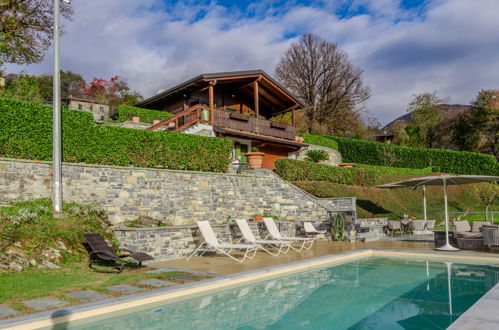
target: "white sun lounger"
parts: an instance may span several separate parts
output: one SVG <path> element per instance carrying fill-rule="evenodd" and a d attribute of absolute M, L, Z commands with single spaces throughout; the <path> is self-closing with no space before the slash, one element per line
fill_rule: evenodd
<path fill-rule="evenodd" d="M 304 229 L 307 234 L 325 234 L 326 232 L 326 230 L 317 230 L 313 225 L 311 222 L 304 222 L 303 225 L 304 225 Z"/>
<path fill-rule="evenodd" d="M 310 249 L 315 241 L 315 238 L 311 238 L 291 237 L 283 236 L 279 231 L 273 219 L 265 217 L 263 219 L 266 226 L 268 230 L 269 234 L 267 237 L 271 237 L 276 240 L 291 242 L 291 244 L 297 242 L 297 243 L 301 242 L 301 248 L 297 249 L 291 246 L 292 249 L 296 251 L 300 251 L 304 249 Z"/>
<path fill-rule="evenodd" d="M 284 241 L 278 240 L 268 240 L 256 239 L 250 227 L 245 219 L 236 219 L 236 222 L 243 236 L 239 242 L 243 240 L 251 244 L 259 245 L 260 249 L 274 256 L 278 256 L 281 253 L 287 253 L 291 247 L 290 243 Z M 263 247 L 262 245 L 271 246 L 277 248 L 278 246 L 278 251 L 275 253 Z"/>
<path fill-rule="evenodd" d="M 200 255 L 201 256 L 208 251 L 213 251 L 221 253 L 229 257 L 238 262 L 242 262 L 248 258 L 250 259 L 254 257 L 259 247 L 258 245 L 252 244 L 234 244 L 220 243 L 217 238 L 211 227 L 210 223 L 207 221 L 197 221 L 197 224 L 200 230 L 203 237 L 204 241 L 187 259 L 188 260 L 198 252 L 203 251 Z M 244 255 L 242 259 L 238 259 L 229 253 L 233 250 L 245 250 Z M 250 257 L 250 252 L 253 254 Z"/>

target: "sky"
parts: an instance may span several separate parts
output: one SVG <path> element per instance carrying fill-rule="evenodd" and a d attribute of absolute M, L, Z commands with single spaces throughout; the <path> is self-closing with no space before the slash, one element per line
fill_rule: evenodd
<path fill-rule="evenodd" d="M 262 69 L 272 75 L 276 64 L 285 50 L 303 34 L 312 33 L 338 45 L 347 52 L 352 63 L 363 71 L 363 80 L 372 90 L 372 95 L 365 108 L 384 125 L 407 111 L 407 105 L 416 94 L 435 91 L 452 104 L 469 104 L 480 89 L 499 89 L 499 0 L 331 0 L 327 1 L 271 0 L 256 1 L 218 0 L 205 1 L 183 0 L 72 0 L 75 11 L 74 20 L 64 23 L 66 32 L 61 39 L 61 69 L 81 73 L 88 81 L 94 77 L 105 78 L 120 75 L 147 99 L 161 89 L 166 89 L 202 73 L 258 69 Z M 7 72 L 26 70 L 29 74 L 51 73 L 53 57 L 51 48 L 41 63 L 21 66 L 7 65 Z"/>

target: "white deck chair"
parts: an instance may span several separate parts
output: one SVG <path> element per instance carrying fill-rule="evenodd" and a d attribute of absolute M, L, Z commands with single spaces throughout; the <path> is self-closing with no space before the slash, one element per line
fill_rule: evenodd
<path fill-rule="evenodd" d="M 260 249 L 274 256 L 278 256 L 281 253 L 287 253 L 291 247 L 290 243 L 284 241 L 278 240 L 268 240 L 256 239 L 250 227 L 245 219 L 236 219 L 236 222 L 243 236 L 239 242 L 243 240 L 251 244 L 259 245 Z M 275 253 L 263 247 L 262 245 L 266 245 L 274 247 L 280 249 Z"/>
<path fill-rule="evenodd" d="M 265 217 L 263 219 L 266 226 L 268 230 L 269 234 L 267 237 L 271 237 L 276 240 L 285 241 L 292 243 L 297 243 L 301 242 L 301 248 L 297 249 L 291 246 L 292 249 L 296 251 L 300 251 L 304 249 L 310 249 L 312 246 L 315 240 L 314 238 L 310 238 L 292 237 L 283 236 L 279 231 L 273 219 Z"/>
<path fill-rule="evenodd" d="M 319 234 L 324 234 L 328 231 L 324 230 L 318 230 L 315 228 L 311 222 L 304 222 L 303 225 L 304 225 L 304 229 L 307 235 L 308 234 L 314 235 Z"/>
<path fill-rule="evenodd" d="M 229 257 L 238 262 L 242 263 L 245 259 L 249 258 L 250 259 L 254 257 L 259 247 L 254 244 L 233 244 L 221 243 L 219 242 L 208 221 L 197 221 L 197 224 L 200 230 L 203 237 L 204 241 L 187 259 L 188 260 L 193 256 L 199 251 L 204 251 L 199 255 L 201 256 L 208 251 L 213 251 L 221 253 Z M 233 250 L 245 250 L 244 255 L 242 259 L 238 259 L 229 253 Z M 251 256 L 250 257 L 250 252 L 253 252 Z"/>

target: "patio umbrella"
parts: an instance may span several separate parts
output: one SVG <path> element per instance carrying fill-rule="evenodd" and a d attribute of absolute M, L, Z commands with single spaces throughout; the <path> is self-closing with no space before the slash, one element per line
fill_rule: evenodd
<path fill-rule="evenodd" d="M 411 187 L 415 189 L 419 187 L 431 185 L 434 186 L 443 186 L 444 194 L 445 219 L 446 233 L 446 243 L 436 250 L 451 251 L 455 251 L 460 249 L 454 247 L 449 244 L 448 231 L 448 211 L 447 188 L 448 185 L 456 185 L 477 183 L 499 181 L 499 176 L 464 175 L 440 175 L 438 176 L 429 176 L 417 178 L 391 183 L 393 188 L 400 187 Z"/>
<path fill-rule="evenodd" d="M 403 182 L 395 182 L 393 183 L 385 184 L 377 186 L 375 186 L 375 188 L 388 189 L 405 188 L 408 188 L 408 186 L 403 185 Z M 423 202 L 424 218 L 425 222 L 427 219 L 427 212 L 426 193 L 426 187 L 424 184 L 422 187 L 423 197 Z"/>

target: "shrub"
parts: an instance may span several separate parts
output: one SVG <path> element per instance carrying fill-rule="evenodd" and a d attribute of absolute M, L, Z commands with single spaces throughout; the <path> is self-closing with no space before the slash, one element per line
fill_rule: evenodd
<path fill-rule="evenodd" d="M 231 141 L 227 139 L 205 137 L 180 133 L 158 132 L 107 126 L 96 126 L 93 122 L 92 114 L 80 111 L 62 110 L 62 135 L 63 160 L 67 162 L 81 162 L 93 164 L 146 167 L 164 167 L 172 169 L 223 172 L 228 168 L 232 146 Z M 0 156 L 4 157 L 43 160 L 52 160 L 52 112 L 50 107 L 31 103 L 0 98 Z"/>
<path fill-rule="evenodd" d="M 364 168 L 376 173 L 380 175 L 388 174 L 399 175 L 408 175 L 421 176 L 425 176 L 429 175 L 434 172 L 433 167 L 428 167 L 421 169 L 403 168 L 383 166 L 368 165 L 362 164 L 355 164 L 355 167 L 360 168 Z"/>
<path fill-rule="evenodd" d="M 326 151 L 318 149 L 316 150 L 309 150 L 306 152 L 305 159 L 312 162 L 316 163 L 320 163 L 318 162 L 329 160 L 329 155 Z"/>
<path fill-rule="evenodd" d="M 438 167 L 440 171 L 449 173 L 458 174 L 493 175 L 499 175 L 499 165 L 495 157 L 485 154 L 438 149 L 414 148 L 393 145 L 371 141 L 367 141 L 333 136 L 322 136 L 338 143 L 338 149 L 342 156 L 344 162 L 350 162 L 364 164 L 383 166 L 395 166 L 405 168 L 414 168 L 419 169 L 431 166 L 435 168 Z"/>
<path fill-rule="evenodd" d="M 278 159 L 275 163 L 277 173 L 285 179 L 289 181 L 327 181 L 336 183 L 349 185 L 372 186 L 380 183 L 380 175 L 368 169 L 362 168 L 345 168 L 313 163 L 309 162 L 289 159 Z"/>
<path fill-rule="evenodd" d="M 299 135 L 304 138 L 304 143 L 316 145 L 326 147 L 331 149 L 338 150 L 338 143 L 335 141 L 326 137 L 325 137 L 318 135 L 304 134 Z"/>
<path fill-rule="evenodd" d="M 167 112 L 145 109 L 131 106 L 127 105 L 120 105 L 117 110 L 118 117 L 120 122 L 122 122 L 127 120 L 131 120 L 134 115 L 140 117 L 140 121 L 146 123 L 153 123 L 153 120 L 164 120 L 169 118 L 173 116 L 173 115 Z"/>

